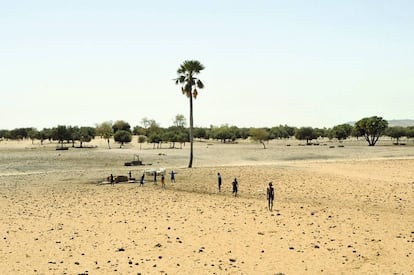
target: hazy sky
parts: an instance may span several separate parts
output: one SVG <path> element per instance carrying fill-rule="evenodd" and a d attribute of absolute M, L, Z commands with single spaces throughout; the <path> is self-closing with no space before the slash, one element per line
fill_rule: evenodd
<path fill-rule="evenodd" d="M 178 67 L 185 59 L 197 59 L 207 67 L 200 76 L 205 86 L 194 103 L 194 122 L 196 126 L 222 125 L 226 123 L 242 127 L 252 126 L 257 127 L 284 124 L 295 126 L 329 127 L 368 116 L 378 115 L 388 119 L 414 119 L 414 1 L 347 0 L 341 1 L 281 1 L 275 0 L 239 1 L 191 1 L 177 0 L 131 1 L 77 0 L 23 1 L 2 1 L 0 11 L 0 129 L 12 129 L 20 127 L 53 127 L 58 125 L 91 126 L 104 121 L 126 120 L 133 126 L 138 125 L 144 117 L 155 119 L 163 128 L 171 125 L 176 114 L 183 114 L 188 118 L 189 102 L 173 81 Z"/>

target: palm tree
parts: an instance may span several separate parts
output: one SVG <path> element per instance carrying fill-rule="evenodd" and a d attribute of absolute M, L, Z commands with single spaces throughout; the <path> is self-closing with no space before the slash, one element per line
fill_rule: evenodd
<path fill-rule="evenodd" d="M 175 80 L 177 85 L 180 84 L 182 85 L 181 90 L 183 94 L 189 98 L 190 106 L 190 125 L 189 129 L 190 149 L 190 159 L 189 163 L 188 168 L 192 168 L 193 156 L 193 98 L 197 98 L 198 93 L 197 88 L 201 89 L 204 88 L 204 84 L 200 80 L 193 75 L 199 74 L 205 67 L 199 61 L 195 60 L 185 60 L 180 66 L 177 71 L 178 76 Z"/>

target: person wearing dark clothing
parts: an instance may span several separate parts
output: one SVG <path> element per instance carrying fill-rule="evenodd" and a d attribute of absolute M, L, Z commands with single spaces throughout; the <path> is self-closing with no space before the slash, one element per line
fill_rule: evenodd
<path fill-rule="evenodd" d="M 165 189 L 166 185 L 165 184 L 165 178 L 164 174 L 162 174 L 161 179 L 162 188 Z"/>
<path fill-rule="evenodd" d="M 143 173 L 140 180 L 140 186 L 143 186 L 144 184 L 144 180 L 145 174 Z"/>
<path fill-rule="evenodd" d="M 114 181 L 115 183 L 114 178 L 113 174 L 110 174 L 110 182 L 113 187 L 114 185 Z"/>
<path fill-rule="evenodd" d="M 220 173 L 216 174 L 218 175 L 218 188 L 219 192 L 221 192 L 222 178 Z"/>
<path fill-rule="evenodd" d="M 170 173 L 170 179 L 172 183 L 174 182 L 175 184 L 175 175 L 176 173 L 172 170 Z"/>
<path fill-rule="evenodd" d="M 233 193 L 235 197 L 237 196 L 238 188 L 238 184 L 237 179 L 236 177 L 232 183 L 233 189 Z"/>
<path fill-rule="evenodd" d="M 154 171 L 154 184 L 158 183 L 157 182 L 157 173 L 158 172 Z"/>
<path fill-rule="evenodd" d="M 272 182 L 269 182 L 269 185 L 267 189 L 267 193 L 268 207 L 269 210 L 272 211 L 274 198 L 274 189 L 272 185 Z"/>

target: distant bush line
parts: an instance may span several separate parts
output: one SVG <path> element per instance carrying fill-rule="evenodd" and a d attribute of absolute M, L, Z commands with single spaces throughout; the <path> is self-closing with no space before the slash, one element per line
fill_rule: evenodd
<path fill-rule="evenodd" d="M 42 145 L 44 141 L 57 141 L 63 147 L 64 143 L 70 144 L 74 147 L 77 141 L 82 148 L 85 142 L 89 142 L 97 136 L 106 139 L 110 148 L 110 142 L 112 138 L 121 146 L 132 141 L 132 136 L 137 135 L 139 143 L 152 143 L 154 147 L 158 147 L 162 143 L 170 143 L 171 147 L 181 146 L 190 140 L 184 117 L 181 115 L 177 115 L 174 125 L 164 128 L 153 120 L 143 119 L 142 124 L 131 128 L 130 124 L 122 120 L 114 122 L 105 122 L 98 124 L 94 127 L 84 127 L 59 125 L 55 127 L 38 130 L 34 128 L 18 128 L 11 130 L 0 130 L 0 140 L 21 140 L 26 139 L 39 140 Z M 299 140 L 304 140 L 308 145 L 313 139 L 322 138 L 344 140 L 350 137 L 363 138 L 373 147 L 381 136 L 390 136 L 398 144 L 401 137 L 414 138 L 414 126 L 403 127 L 399 126 L 388 127 L 388 122 L 380 117 L 374 116 L 361 119 L 353 125 L 347 124 L 342 124 L 329 128 L 295 127 L 284 125 L 260 128 L 231 126 L 227 125 L 204 127 L 195 127 L 193 133 L 195 139 L 209 139 L 218 140 L 224 143 L 233 143 L 239 139 L 251 139 L 260 143 L 265 147 L 265 141 L 276 139 L 288 139 L 294 137 Z"/>

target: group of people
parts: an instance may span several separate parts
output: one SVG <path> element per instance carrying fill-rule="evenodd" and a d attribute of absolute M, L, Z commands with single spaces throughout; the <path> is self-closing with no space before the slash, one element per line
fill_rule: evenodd
<path fill-rule="evenodd" d="M 269 186 L 267 188 L 267 194 L 268 208 L 271 212 L 273 208 L 274 194 L 274 188 L 272 182 L 269 182 Z M 236 198 L 238 191 L 238 183 L 237 178 L 234 178 L 233 182 L 232 183 L 232 193 Z M 222 177 L 220 173 L 217 174 L 218 180 L 218 191 L 221 192 L 222 188 Z"/>
<path fill-rule="evenodd" d="M 232 185 L 233 191 L 232 192 L 234 196 L 237 196 L 238 188 L 238 183 L 237 178 L 234 178 L 233 183 L 232 181 Z M 218 188 L 219 192 L 221 192 L 222 182 L 222 178 L 220 173 L 218 173 Z"/>
<path fill-rule="evenodd" d="M 110 174 L 110 175 L 108 178 L 110 182 L 110 183 L 113 187 L 116 181 L 115 178 L 113 174 Z M 170 173 L 170 177 L 171 183 L 175 183 L 175 176 L 176 172 L 172 170 Z M 166 187 L 165 182 L 165 176 L 163 172 L 161 175 L 161 184 L 162 188 L 164 188 Z M 139 182 L 141 187 L 142 186 L 143 186 L 145 182 L 145 173 L 143 173 L 141 177 Z M 154 171 L 154 176 L 153 181 L 155 185 L 157 182 L 157 173 L 158 172 Z M 132 173 L 130 170 L 128 174 L 129 175 L 128 180 L 132 180 L 135 181 L 135 178 L 132 177 Z"/>
<path fill-rule="evenodd" d="M 269 182 L 269 184 L 267 188 L 267 192 L 268 208 L 271 212 L 273 208 L 274 194 L 274 188 L 272 182 Z M 238 194 L 238 181 L 235 177 L 232 183 L 232 193 L 236 198 Z M 220 173 L 217 174 L 218 186 L 218 191 L 221 192 L 222 190 L 222 177 Z M 165 180 L 165 176 L 163 172 L 161 175 L 161 186 L 164 190 L 166 187 Z M 175 182 L 175 174 L 177 173 L 172 170 L 170 173 L 170 179 L 171 183 Z M 143 186 L 144 184 L 145 177 L 145 173 L 143 173 L 140 179 L 140 186 Z M 111 185 L 114 185 L 115 181 L 113 176 L 111 173 L 110 177 L 110 181 Z M 157 182 L 157 172 L 154 172 L 154 184 L 158 183 Z M 130 170 L 129 173 L 129 179 L 132 179 L 132 174 Z"/>
<path fill-rule="evenodd" d="M 165 181 L 165 177 L 164 173 L 161 173 L 161 186 L 164 190 L 166 187 Z M 176 172 L 173 170 L 171 170 L 170 175 L 170 179 L 171 183 L 175 183 L 175 176 Z M 157 182 L 157 173 L 158 172 L 154 171 L 154 179 L 153 181 L 155 185 Z M 144 179 L 145 178 L 142 178 L 142 182 Z M 144 177 L 144 173 L 143 176 L 141 177 Z"/>

